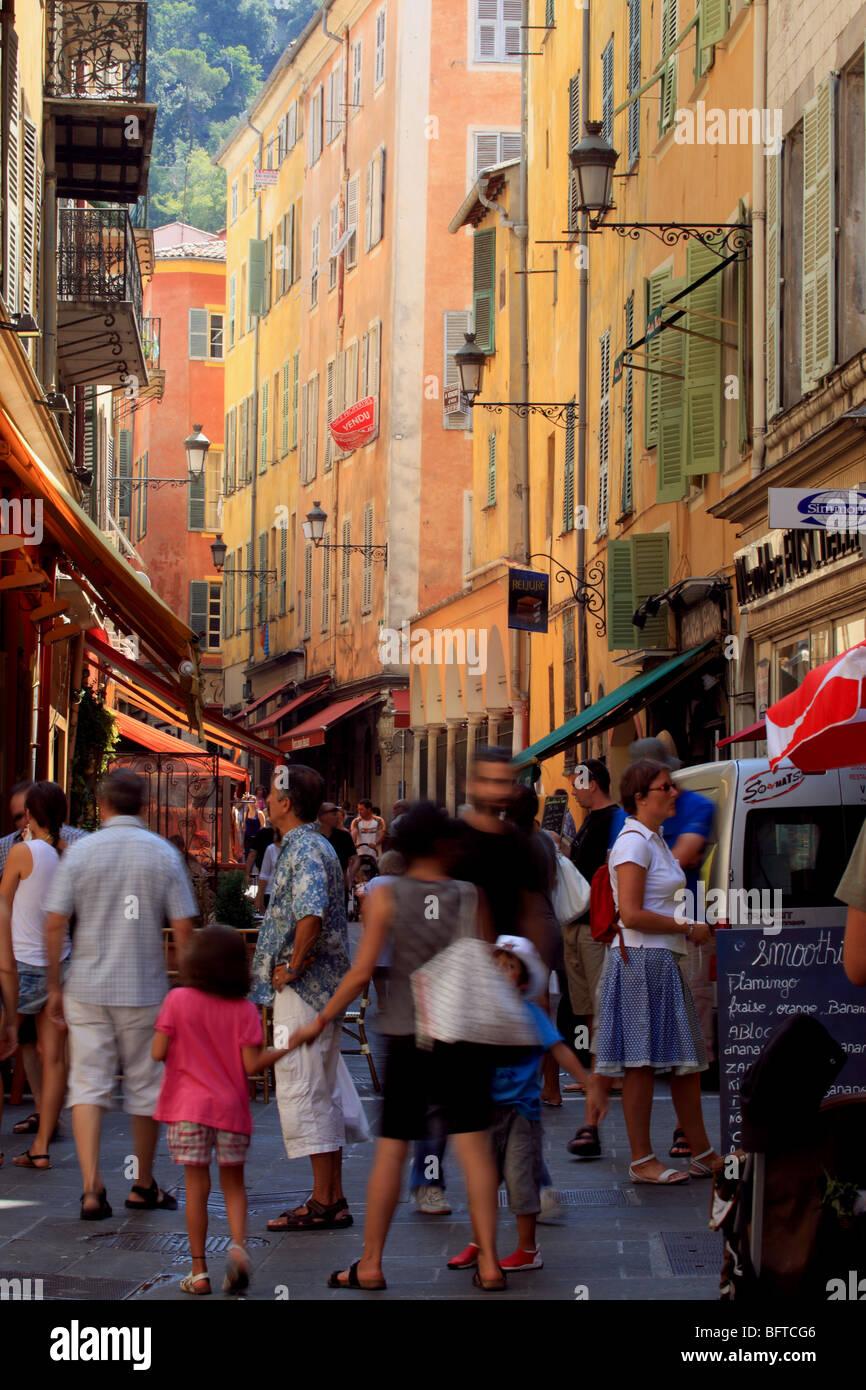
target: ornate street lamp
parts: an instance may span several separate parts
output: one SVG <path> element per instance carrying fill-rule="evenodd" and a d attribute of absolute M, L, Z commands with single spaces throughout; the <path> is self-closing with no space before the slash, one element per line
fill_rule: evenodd
<path fill-rule="evenodd" d="M 388 547 L 386 543 L 382 545 L 344 544 L 323 541 L 325 527 L 327 520 L 327 513 L 322 509 L 319 501 L 315 501 L 313 506 L 301 528 L 305 539 L 312 542 L 316 549 L 339 550 L 361 553 L 369 560 L 382 560 L 387 568 Z"/>
<path fill-rule="evenodd" d="M 481 379 L 484 365 L 488 354 L 479 348 L 476 343 L 476 333 L 464 333 L 465 341 L 454 355 L 458 370 L 462 395 L 472 406 L 480 391 Z"/>
<path fill-rule="evenodd" d="M 612 195 L 613 171 L 620 154 L 601 136 L 602 121 L 586 121 L 587 133 L 581 141 L 569 150 L 569 160 L 577 182 L 579 211 L 589 214 L 591 225 L 596 225 L 613 204 Z"/>
<path fill-rule="evenodd" d="M 201 478 L 204 470 L 206 457 L 211 443 L 202 432 L 202 425 L 193 425 L 193 432 L 184 442 L 184 447 L 186 452 L 190 479 L 195 482 Z"/>
<path fill-rule="evenodd" d="M 223 540 L 221 535 L 218 535 L 212 543 L 210 547 L 214 566 L 217 572 L 222 572 L 227 552 L 227 545 Z"/>
<path fill-rule="evenodd" d="M 468 408 L 479 408 L 499 414 L 506 410 L 521 418 L 531 414 L 539 414 L 552 423 L 567 427 L 570 417 L 576 422 L 577 414 L 575 402 L 555 403 L 527 402 L 482 402 L 477 399 L 480 391 L 483 368 L 489 354 L 477 346 L 475 333 L 465 333 L 465 343 L 454 354 L 460 380 L 461 393 Z"/>

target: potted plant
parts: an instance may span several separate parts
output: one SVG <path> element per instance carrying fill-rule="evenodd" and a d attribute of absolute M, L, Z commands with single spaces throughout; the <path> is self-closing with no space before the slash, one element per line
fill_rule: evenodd
<path fill-rule="evenodd" d="M 218 876 L 215 900 L 213 910 L 213 922 L 230 926 L 240 930 L 254 929 L 255 923 L 253 903 L 247 893 L 248 882 L 245 874 L 241 869 L 222 873 Z"/>

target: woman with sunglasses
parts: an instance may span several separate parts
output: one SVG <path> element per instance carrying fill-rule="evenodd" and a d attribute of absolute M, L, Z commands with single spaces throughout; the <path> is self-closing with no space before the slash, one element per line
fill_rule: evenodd
<path fill-rule="evenodd" d="M 627 767 L 620 784 L 620 797 L 627 819 L 611 851 L 608 866 L 622 943 L 611 947 L 603 981 L 596 1065 L 598 1074 L 623 1078 L 622 1102 L 632 1155 L 629 1173 L 632 1182 L 671 1186 L 693 1178 L 711 1177 L 717 1157 L 707 1137 L 701 1107 L 700 1072 L 707 1068 L 706 1052 L 692 994 L 679 966 L 689 940 L 698 946 L 710 939 L 709 927 L 685 918 L 680 905 L 687 878 L 660 834 L 662 823 L 673 814 L 677 796 L 667 765 L 644 758 Z M 655 1074 L 670 1073 L 671 1094 L 679 1121 L 694 1154 L 688 1172 L 663 1166 L 651 1149 L 650 1122 Z"/>

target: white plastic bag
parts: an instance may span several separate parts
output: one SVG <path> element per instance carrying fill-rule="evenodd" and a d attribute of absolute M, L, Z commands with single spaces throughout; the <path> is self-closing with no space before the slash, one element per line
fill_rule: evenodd
<path fill-rule="evenodd" d="M 557 852 L 557 875 L 552 897 L 554 911 L 560 926 L 566 925 L 584 914 L 589 906 L 591 893 L 590 886 L 571 861 L 561 854 Z"/>
<path fill-rule="evenodd" d="M 362 1103 L 347 1066 L 341 1055 L 337 1065 L 334 1098 L 342 1109 L 346 1143 L 367 1142 L 371 1136 L 369 1126 Z"/>

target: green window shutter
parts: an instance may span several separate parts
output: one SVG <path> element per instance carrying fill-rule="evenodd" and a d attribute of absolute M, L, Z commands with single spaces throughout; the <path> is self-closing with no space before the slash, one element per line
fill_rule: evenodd
<path fill-rule="evenodd" d="M 267 603 L 268 583 L 267 579 L 262 572 L 268 569 L 267 558 L 267 532 L 261 532 L 258 538 L 258 569 L 260 573 L 257 577 L 258 589 L 258 621 L 263 622 L 267 615 Z"/>
<path fill-rule="evenodd" d="M 545 13 L 545 25 L 549 28 L 555 26 L 555 0 L 546 0 Z"/>
<path fill-rule="evenodd" d="M 728 0 L 700 0 L 699 47 L 705 51 L 724 37 L 728 27 Z"/>
<path fill-rule="evenodd" d="M 205 360 L 208 356 L 208 310 L 190 308 L 188 316 L 188 355 L 191 360 Z"/>
<path fill-rule="evenodd" d="M 188 516 L 187 529 L 191 531 L 201 531 L 205 530 L 206 504 L 206 477 L 204 473 L 197 479 L 191 479 L 187 490 L 188 496 Z"/>
<path fill-rule="evenodd" d="M 613 38 L 612 36 L 603 50 L 602 61 L 602 137 L 611 145 L 613 141 L 613 108 L 614 104 L 613 89 Z"/>
<path fill-rule="evenodd" d="M 624 514 L 633 510 L 633 373 L 631 368 L 626 368 L 624 376 L 623 416 L 624 438 L 624 449 L 621 500 L 621 509 Z M 625 340 L 627 345 L 633 341 L 634 329 L 634 295 L 632 292 L 625 304 Z"/>
<path fill-rule="evenodd" d="M 662 15 L 662 57 L 670 55 L 663 72 L 661 85 L 659 130 L 662 134 L 673 124 L 676 110 L 678 58 L 676 48 L 678 25 L 677 0 L 664 0 Z"/>
<path fill-rule="evenodd" d="M 199 638 L 200 646 L 204 649 L 207 645 L 208 611 L 209 587 L 207 582 L 193 580 L 190 584 L 189 609 L 189 626 Z"/>
<path fill-rule="evenodd" d="M 493 506 L 496 502 L 496 433 L 491 433 L 488 437 L 488 485 L 487 506 Z"/>
<path fill-rule="evenodd" d="M 286 614 L 287 590 L 287 541 L 288 529 L 287 524 L 283 523 L 280 528 L 280 564 L 279 568 L 280 578 L 279 603 L 279 612 L 281 616 Z"/>
<path fill-rule="evenodd" d="M 737 355 L 736 366 L 739 391 L 738 400 L 738 449 L 741 454 L 749 442 L 749 404 L 753 387 L 749 373 L 750 345 L 746 342 L 750 324 L 749 309 L 749 259 L 745 252 L 741 252 L 736 263 L 737 287 Z M 750 215 L 745 203 L 739 199 L 737 221 L 742 225 L 750 221 Z"/>
<path fill-rule="evenodd" d="M 299 364 L 300 354 L 297 350 L 293 356 L 292 369 L 292 392 L 291 415 L 291 448 L 295 449 L 298 444 L 298 416 L 299 394 Z"/>
<path fill-rule="evenodd" d="M 804 109 L 803 163 L 804 167 L 802 331 L 802 390 L 808 393 L 835 365 L 835 210 L 834 187 L 835 163 L 835 81 L 831 75 L 820 85 L 814 98 Z"/>
<path fill-rule="evenodd" d="M 688 328 L 702 337 L 685 337 L 685 378 L 686 442 L 684 469 L 686 475 L 701 475 L 721 471 L 721 452 L 722 348 L 721 344 L 722 276 L 720 271 L 688 296 Z M 719 256 L 709 247 L 694 241 L 687 246 L 687 279 L 692 282 L 719 265 Z"/>
<path fill-rule="evenodd" d="M 638 90 L 641 85 L 641 0 L 629 0 L 628 61 L 628 89 L 629 95 Z M 629 169 L 633 166 L 639 155 L 640 107 L 640 98 L 635 98 L 628 107 L 627 155 Z"/>
<path fill-rule="evenodd" d="M 638 607 L 646 598 L 663 592 L 669 586 L 669 537 L 663 533 L 634 535 L 632 539 L 633 588 L 634 608 Z M 635 629 L 635 644 L 640 647 L 668 647 L 668 606 L 663 604 L 655 618 L 648 618 L 643 629 Z"/>
<path fill-rule="evenodd" d="M 658 444 L 658 426 L 661 377 L 656 374 L 661 368 L 660 358 L 661 344 L 665 335 L 657 335 L 646 345 L 646 364 L 649 369 L 645 375 L 645 443 L 648 448 Z M 654 272 L 645 282 L 646 325 L 651 315 L 668 298 L 667 289 L 670 278 L 670 270 Z"/>
<path fill-rule="evenodd" d="M 229 348 L 233 347 L 235 343 L 236 329 L 236 276 L 233 275 L 230 279 L 229 286 Z"/>
<path fill-rule="evenodd" d="M 580 76 L 579 72 L 569 79 L 568 92 L 569 120 L 569 148 L 576 146 L 580 140 Z"/>
<path fill-rule="evenodd" d="M 117 468 L 118 484 L 117 514 L 119 519 L 131 522 L 132 508 L 132 490 L 131 486 L 132 470 L 132 432 L 128 430 L 120 430 L 118 434 L 118 464 Z"/>
<path fill-rule="evenodd" d="M 289 452 L 289 428 L 291 397 L 291 367 L 288 361 L 282 365 L 281 392 L 281 457 Z"/>
<path fill-rule="evenodd" d="M 609 516 L 609 469 L 610 445 L 610 329 L 600 339 L 600 384 L 599 435 L 598 496 L 597 523 L 599 533 L 607 532 Z"/>
<path fill-rule="evenodd" d="M 575 411 L 573 404 L 567 408 L 566 419 L 564 474 L 563 501 L 563 521 L 562 526 L 563 532 L 569 531 L 574 528 L 574 506 L 575 432 Z"/>
<path fill-rule="evenodd" d="M 263 240 L 250 239 L 249 244 L 248 273 L 248 302 L 247 309 L 248 319 L 264 314 L 265 272 L 267 249 L 267 242 Z"/>
<path fill-rule="evenodd" d="M 664 374 L 659 377 L 659 417 L 656 501 L 661 502 L 682 500 L 686 493 L 684 465 L 685 441 L 684 336 L 675 332 L 664 332 L 659 335 L 659 368 Z M 664 297 L 668 300 L 686 287 L 686 278 L 668 279 Z"/>
<path fill-rule="evenodd" d="M 246 561 L 243 567 L 247 570 L 246 579 L 245 622 L 245 630 L 250 630 L 253 620 L 253 599 L 254 587 L 253 562 L 253 542 L 247 542 L 245 549 Z"/>
<path fill-rule="evenodd" d="M 272 232 L 267 238 L 265 244 L 263 292 L 263 304 L 262 313 L 267 314 L 271 306 L 272 300 L 273 237 Z"/>
<path fill-rule="evenodd" d="M 268 464 L 269 414 L 269 382 L 265 379 L 260 389 L 259 451 L 258 468 L 259 473 L 266 472 Z"/>
<path fill-rule="evenodd" d="M 768 422 L 782 409 L 780 321 L 781 258 L 782 152 L 766 157 L 766 402 Z M 741 281 L 745 278 L 741 266 Z"/>
<path fill-rule="evenodd" d="M 495 307 L 495 228 L 474 233 L 473 278 L 473 309 L 474 329 L 478 347 L 490 353 L 495 349 L 494 319 Z"/>
<path fill-rule="evenodd" d="M 633 585 L 632 545 L 628 539 L 607 541 L 607 638 L 609 651 L 632 649 L 635 644 L 635 630 L 632 623 L 632 617 L 635 607 Z"/>

